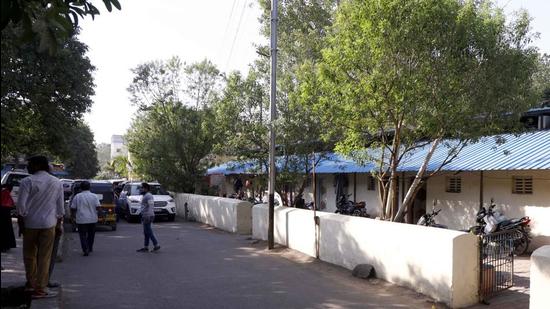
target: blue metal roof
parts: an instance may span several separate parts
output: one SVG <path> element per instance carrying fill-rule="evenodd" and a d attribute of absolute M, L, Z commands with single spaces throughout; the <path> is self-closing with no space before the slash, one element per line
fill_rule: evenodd
<path fill-rule="evenodd" d="M 364 164 L 359 164 L 355 162 L 351 159 L 335 153 L 332 153 L 327 155 L 324 159 L 319 162 L 315 168 L 315 172 L 319 174 L 347 173 L 369 173 L 377 169 L 377 164 L 373 162 L 364 162 Z"/>
<path fill-rule="evenodd" d="M 207 170 L 207 175 L 218 174 L 230 175 L 235 174 L 257 174 L 261 173 L 259 165 L 254 161 L 247 162 L 231 161 L 214 167 Z"/>
<path fill-rule="evenodd" d="M 526 133 L 518 135 L 510 134 L 486 137 L 475 143 L 470 144 L 463 148 L 456 158 L 442 169 L 443 171 L 520 170 L 550 170 L 550 130 Z M 316 173 L 321 174 L 346 173 L 369 173 L 378 169 L 377 163 L 370 161 L 359 164 L 350 159 L 338 154 L 332 153 L 318 163 L 315 169 Z M 209 169 L 207 174 L 251 174 L 251 171 L 259 171 L 255 164 L 249 162 L 245 163 L 231 162 Z M 420 168 L 429 149 L 429 144 L 404 158 L 398 169 L 401 172 L 416 172 Z M 453 140 L 447 140 L 439 145 L 428 164 L 428 170 L 436 170 L 445 159 L 449 151 L 449 145 L 457 144 Z M 373 155 L 373 150 L 367 150 Z"/>
<path fill-rule="evenodd" d="M 443 168 L 443 170 L 451 171 L 512 170 L 531 170 L 550 169 L 550 131 L 546 130 L 516 135 L 509 134 L 482 138 L 479 142 L 468 145 L 463 149 L 454 160 Z M 417 171 L 420 167 L 428 150 L 429 145 L 413 154 L 402 163 L 398 171 Z M 440 145 L 434 154 L 428 166 L 428 170 L 435 170 L 443 162 L 450 148 Z M 498 140 L 504 140 L 504 143 L 499 143 Z"/>

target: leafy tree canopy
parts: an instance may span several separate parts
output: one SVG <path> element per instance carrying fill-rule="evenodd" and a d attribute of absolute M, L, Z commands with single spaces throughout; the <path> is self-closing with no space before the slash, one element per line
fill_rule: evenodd
<path fill-rule="evenodd" d="M 55 53 L 60 43 L 73 35 L 78 26 L 79 19 L 89 15 L 93 18 L 101 12 L 91 1 L 85 0 L 2 0 L 1 9 L 1 19 L 0 24 L 2 32 L 11 23 L 12 26 L 21 26 L 22 31 L 18 33 L 17 42 L 23 43 L 35 40 L 39 41 L 38 47 L 40 51 L 48 50 L 51 55 Z M 118 0 L 103 0 L 106 9 L 111 12 L 114 6 L 118 10 L 122 9 Z"/>
<path fill-rule="evenodd" d="M 88 125 L 84 124 L 83 122 L 79 122 L 76 126 L 69 129 L 64 137 L 64 142 L 68 147 L 68 155 L 66 155 L 64 160 L 66 168 L 70 173 L 71 177 L 76 178 L 89 179 L 95 177 L 99 169 L 98 160 L 94 142 L 94 136 Z"/>
<path fill-rule="evenodd" d="M 79 41 L 74 36 L 68 39 L 54 57 L 37 51 L 38 39 L 33 40 L 30 44 L 18 45 L 14 43 L 17 37 L 18 30 L 8 25 L 1 33 L 1 136 L 2 159 L 34 153 L 49 153 L 62 159 L 70 157 L 71 151 L 71 146 L 63 142 L 66 136 L 70 134 L 72 128 L 81 125 L 80 121 L 84 113 L 88 111 L 92 103 L 91 97 L 94 93 L 94 86 L 92 73 L 95 69 L 86 55 L 87 46 Z"/>
<path fill-rule="evenodd" d="M 368 1 L 351 0 L 342 3 L 322 54 L 323 58 L 315 71 L 317 77 L 306 77 L 302 87 L 302 100 L 317 111 L 323 122 L 332 124 L 324 138 L 338 140 L 336 150 L 347 154 L 351 154 L 368 146 L 380 146 L 383 157 L 376 157 L 387 170 L 381 170 L 380 176 L 390 175 L 389 194 L 384 197 L 385 208 L 381 213 L 386 214 L 397 205 L 397 167 L 405 155 L 415 149 L 419 140 L 434 141 L 433 147 L 444 138 L 453 138 L 467 142 L 488 134 L 494 134 L 510 129 L 511 124 L 518 122 L 519 114 L 533 105 L 532 80 L 536 67 L 537 51 L 530 44 L 533 36 L 529 30 L 529 17 L 524 13 L 507 23 L 501 10 L 495 9 L 489 1 L 425 0 L 400 1 L 394 0 Z M 460 150 L 462 143 L 449 151 L 449 160 Z M 409 191 L 409 202 L 420 182 L 415 182 Z M 422 180 L 426 175 L 422 169 L 416 179 Z M 395 217 L 403 216 L 403 208 Z"/>
<path fill-rule="evenodd" d="M 214 103 L 210 100 L 216 97 L 212 88 L 219 76 L 216 69 L 208 61 L 184 67 L 177 57 L 165 61 L 159 61 L 142 64 L 133 71 L 135 75 L 133 82 L 128 89 L 134 102 L 140 109 L 127 135 L 128 145 L 132 160 L 133 171 L 147 180 L 157 180 L 171 190 L 182 192 L 194 192 L 199 189 L 201 180 L 208 162 L 208 156 L 212 151 L 216 136 L 214 132 L 214 115 L 211 107 Z M 198 94 L 191 103 L 185 104 L 181 98 L 186 98 L 186 90 L 200 90 L 192 93 Z M 205 95 L 204 89 L 210 89 Z"/>

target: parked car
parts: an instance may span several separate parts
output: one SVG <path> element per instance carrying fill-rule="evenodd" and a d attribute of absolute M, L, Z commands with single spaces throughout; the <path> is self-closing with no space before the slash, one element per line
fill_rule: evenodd
<path fill-rule="evenodd" d="M 72 193 L 72 188 L 74 181 L 73 179 L 60 179 L 61 182 L 63 186 L 64 196 L 64 200 L 68 200 L 70 197 Z"/>
<path fill-rule="evenodd" d="M 22 171 L 9 171 L 4 174 L 4 175 L 1 180 L 1 185 L 7 184 L 11 184 L 13 187 L 11 194 L 13 200 L 16 206 L 17 204 L 18 198 L 18 194 L 20 182 L 22 179 L 30 175 L 29 173 Z M 12 211 L 12 216 L 16 216 L 16 212 L 15 207 Z"/>
<path fill-rule="evenodd" d="M 141 188 L 141 182 L 129 182 L 124 185 L 120 198 L 121 198 L 122 211 L 128 222 L 136 222 L 139 220 L 141 213 L 141 202 L 142 196 L 140 192 Z M 170 221 L 174 221 L 176 214 L 176 208 L 174 199 L 169 194 L 159 183 L 149 183 L 150 187 L 150 191 L 154 198 L 154 210 L 156 218 L 164 218 Z"/>

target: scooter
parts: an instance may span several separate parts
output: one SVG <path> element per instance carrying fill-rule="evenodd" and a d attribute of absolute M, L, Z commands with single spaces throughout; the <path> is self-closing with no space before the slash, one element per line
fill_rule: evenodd
<path fill-rule="evenodd" d="M 529 224 L 531 220 L 528 216 L 520 218 L 508 219 L 503 215 L 493 209 L 497 206 L 491 198 L 491 205 L 487 208 L 482 206 L 476 214 L 476 221 L 477 225 L 470 228 L 468 232 L 478 235 L 485 235 L 499 231 L 512 230 L 517 230 L 520 234 L 514 241 L 514 254 L 519 255 L 524 254 L 528 249 L 531 238 L 529 232 L 530 231 Z"/>

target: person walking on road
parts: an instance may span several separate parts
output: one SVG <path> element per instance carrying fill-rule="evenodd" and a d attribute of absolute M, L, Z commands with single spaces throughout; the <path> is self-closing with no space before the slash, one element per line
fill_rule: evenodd
<path fill-rule="evenodd" d="M 154 246 L 153 251 L 159 251 L 160 247 L 152 229 L 152 223 L 155 217 L 154 212 L 154 198 L 150 191 L 150 185 L 147 183 L 141 183 L 141 194 L 143 194 L 141 205 L 141 212 L 142 220 L 144 235 L 144 247 L 136 251 L 139 252 L 149 252 L 149 241 L 151 240 Z"/>
<path fill-rule="evenodd" d="M 61 181 L 48 173 L 50 169 L 48 159 L 44 156 L 35 156 L 28 159 L 28 170 L 31 175 L 21 180 L 19 190 L 17 208 L 20 231 L 23 235 L 23 254 L 27 283 L 27 289 L 32 292 L 32 297 L 36 299 L 56 296 L 56 293 L 47 290 L 47 286 L 49 274 L 49 267 L 56 230 L 60 230 L 64 214 L 63 199 L 63 187 Z"/>
<path fill-rule="evenodd" d="M 76 211 L 76 222 L 78 229 L 83 255 L 88 256 L 90 252 L 93 252 L 93 248 L 95 236 L 95 228 L 98 218 L 97 210 L 100 206 L 100 201 L 96 194 L 90 192 L 90 183 L 87 181 L 82 181 L 80 185 L 81 192 L 75 195 L 71 203 L 70 208 Z"/>
<path fill-rule="evenodd" d="M 15 205 L 13 200 L 11 196 L 11 192 L 13 187 L 11 184 L 2 184 L 1 194 L 0 217 L 1 232 L 0 236 L 1 240 L 1 251 L 5 252 L 12 248 L 16 247 L 15 235 L 14 234 L 11 215 L 11 211 L 13 210 Z"/>

